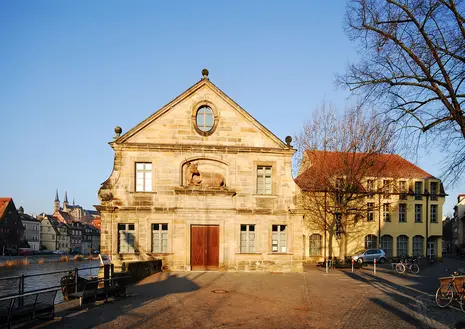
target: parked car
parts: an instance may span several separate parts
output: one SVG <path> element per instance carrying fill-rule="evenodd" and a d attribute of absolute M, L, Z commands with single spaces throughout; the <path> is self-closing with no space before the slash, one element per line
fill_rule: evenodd
<path fill-rule="evenodd" d="M 44 255 L 48 255 L 53 254 L 53 251 L 49 250 L 41 250 L 41 254 Z"/>
<path fill-rule="evenodd" d="M 64 255 L 67 253 L 65 251 L 61 250 L 57 250 L 53 251 L 53 254 L 60 255 Z"/>
<path fill-rule="evenodd" d="M 365 262 L 373 262 L 376 258 L 376 261 L 382 264 L 386 262 L 386 258 L 385 253 L 382 249 L 366 249 L 355 254 L 357 255 L 352 256 L 352 259 L 360 264 L 364 263 Z"/>
<path fill-rule="evenodd" d="M 7 256 L 16 256 L 18 255 L 18 251 L 12 248 L 5 248 L 4 251 L 4 255 Z"/>
<path fill-rule="evenodd" d="M 21 256 L 29 256 L 33 255 L 33 249 L 29 248 L 19 248 L 18 251 L 18 255 Z"/>
<path fill-rule="evenodd" d="M 98 250 L 93 250 L 92 253 L 93 255 L 97 255 L 101 252 Z"/>

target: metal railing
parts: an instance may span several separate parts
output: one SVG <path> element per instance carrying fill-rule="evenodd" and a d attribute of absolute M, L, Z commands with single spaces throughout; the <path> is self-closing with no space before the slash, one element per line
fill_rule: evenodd
<path fill-rule="evenodd" d="M 57 285 L 54 285 L 46 287 L 42 287 L 38 289 L 34 289 L 25 291 L 25 281 L 27 278 L 43 276 L 52 275 L 61 273 L 68 274 L 74 273 L 75 283 L 74 281 L 75 287 L 74 287 L 77 292 L 78 284 L 79 271 L 83 271 L 95 269 L 104 269 L 105 266 L 90 266 L 92 267 L 76 268 L 72 269 L 49 272 L 34 274 L 29 274 L 25 275 L 8 277 L 0 278 L 0 285 L 4 281 L 18 280 L 18 288 L 17 293 L 12 293 L 4 295 L 0 295 L 0 298 L 22 295 L 27 293 L 31 293 L 41 291 L 48 289 L 54 289 L 62 287 L 61 283 Z M 113 277 L 113 269 L 110 272 Z"/>

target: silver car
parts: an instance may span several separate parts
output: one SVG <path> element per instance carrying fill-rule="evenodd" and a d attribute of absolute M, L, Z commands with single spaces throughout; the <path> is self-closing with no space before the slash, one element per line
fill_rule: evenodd
<path fill-rule="evenodd" d="M 382 264 L 386 262 L 386 258 L 385 253 L 382 249 L 366 249 L 355 254 L 357 255 L 352 256 L 352 259 L 360 264 L 364 263 L 365 262 L 372 262 L 376 259 L 377 262 Z"/>

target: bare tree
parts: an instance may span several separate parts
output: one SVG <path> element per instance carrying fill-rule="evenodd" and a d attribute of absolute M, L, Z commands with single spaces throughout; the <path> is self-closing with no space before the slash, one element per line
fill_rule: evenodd
<path fill-rule="evenodd" d="M 323 104 L 321 108 L 314 111 L 312 120 L 304 125 L 300 134 L 295 138 L 298 151 L 298 160 L 301 164 L 296 181 L 301 189 L 298 202 L 305 211 L 305 222 L 308 227 L 325 233 L 325 255 L 326 253 L 326 241 L 329 241 L 329 254 L 332 255 L 332 243 L 334 235 L 339 242 L 339 249 L 346 253 L 348 230 L 354 230 L 356 223 L 365 218 L 369 212 L 374 212 L 381 202 L 367 202 L 367 193 L 377 194 L 378 190 L 366 190 L 366 178 L 374 181 L 381 177 L 385 177 L 386 153 L 392 153 L 394 149 L 394 137 L 393 130 L 386 126 L 380 118 L 373 113 L 365 115 L 360 107 L 354 111 L 346 110 L 342 116 L 337 116 L 334 107 Z M 379 185 L 380 189 L 386 188 Z"/>
<path fill-rule="evenodd" d="M 363 102 L 375 102 L 381 112 L 388 115 L 390 120 L 399 124 L 407 140 L 412 140 L 412 132 L 416 138 L 416 142 L 423 141 L 428 147 L 434 142 L 449 154 L 444 166 L 444 177 L 451 182 L 456 181 L 465 170 L 465 119 L 463 115 L 463 104 L 465 100 L 465 5 L 463 0 L 350 0 L 347 7 L 346 20 L 346 31 L 350 39 L 359 42 L 360 62 L 349 66 L 346 73 L 338 78 L 338 83 L 346 86 L 357 94 Z"/>

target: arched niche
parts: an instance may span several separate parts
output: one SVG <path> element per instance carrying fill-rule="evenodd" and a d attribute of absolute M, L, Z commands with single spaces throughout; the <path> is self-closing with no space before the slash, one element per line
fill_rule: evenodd
<path fill-rule="evenodd" d="M 181 165 L 181 186 L 196 188 L 218 188 L 225 189 L 228 185 L 228 164 L 220 160 L 208 158 L 195 158 L 184 161 Z"/>

